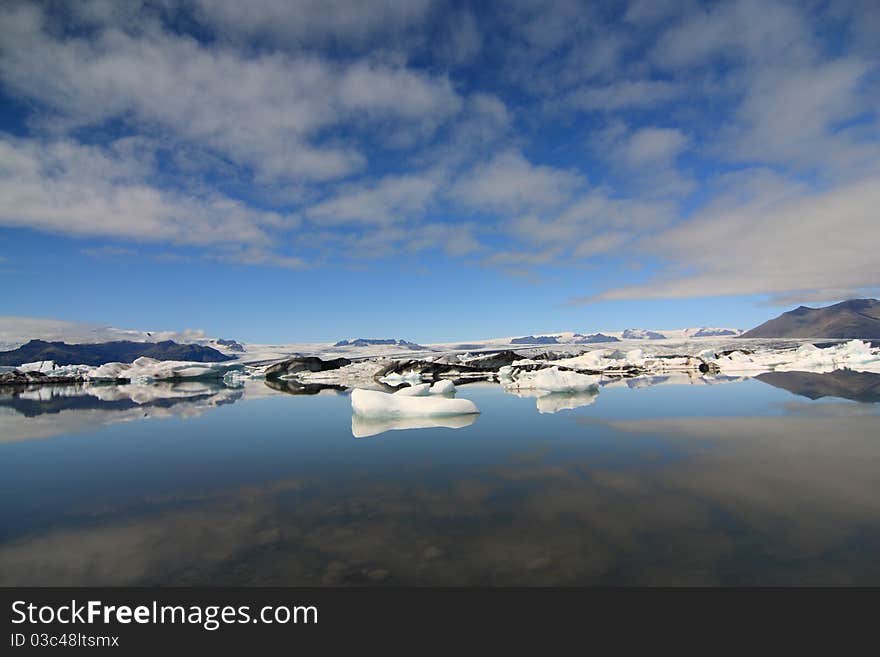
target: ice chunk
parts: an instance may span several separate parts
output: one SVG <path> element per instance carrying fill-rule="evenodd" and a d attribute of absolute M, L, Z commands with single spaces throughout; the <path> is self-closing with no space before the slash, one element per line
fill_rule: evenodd
<path fill-rule="evenodd" d="M 455 387 L 452 381 L 446 380 L 442 380 L 433 384 L 425 383 L 411 384 L 410 386 L 399 389 L 393 393 L 396 397 L 418 397 L 432 395 L 438 395 L 455 396 Z"/>
<path fill-rule="evenodd" d="M 533 371 L 519 371 L 505 386 L 517 389 L 537 389 L 549 392 L 574 392 L 588 390 L 598 385 L 599 377 L 595 375 L 587 375 L 571 371 L 565 371 L 554 367 Z"/>
<path fill-rule="evenodd" d="M 380 381 L 391 385 L 398 385 L 402 383 L 410 383 L 415 384 L 421 382 L 421 374 L 416 371 L 412 370 L 402 374 L 393 372 L 381 378 Z"/>
<path fill-rule="evenodd" d="M 430 389 L 430 393 L 436 395 L 454 396 L 456 392 L 455 384 L 450 380 L 440 380 L 433 384 Z"/>
<path fill-rule="evenodd" d="M 697 353 L 697 357 L 705 361 L 714 361 L 716 358 L 716 354 L 714 349 L 706 349 Z"/>
<path fill-rule="evenodd" d="M 351 394 L 352 409 L 355 414 L 363 417 L 388 418 L 441 417 L 477 413 L 481 412 L 471 400 L 449 398 L 438 395 L 420 396 L 401 396 L 377 391 L 361 389 L 354 389 Z"/>
<path fill-rule="evenodd" d="M 408 429 L 443 428 L 457 429 L 473 424 L 479 416 L 476 412 L 471 414 L 437 417 L 389 418 L 373 418 L 352 414 L 352 433 L 355 438 L 362 438 L 377 435 L 388 431 Z"/>
<path fill-rule="evenodd" d="M 55 363 L 51 360 L 44 360 L 29 363 L 25 363 L 16 367 L 19 371 L 27 373 L 38 372 L 48 374 L 52 372 L 55 368 Z"/>
<path fill-rule="evenodd" d="M 181 361 L 161 361 L 147 357 L 139 357 L 131 363 L 107 363 L 87 371 L 86 378 L 93 380 L 114 380 L 127 379 L 131 381 L 147 382 L 155 380 L 164 380 L 210 378 L 221 378 L 225 372 L 230 369 L 230 365 L 226 363 L 204 363 Z"/>
<path fill-rule="evenodd" d="M 223 377 L 223 383 L 229 387 L 239 387 L 244 386 L 247 379 L 251 378 L 247 373 L 241 370 L 231 370 L 233 371 L 226 372 Z"/>
<path fill-rule="evenodd" d="M 413 384 L 407 387 L 402 388 L 394 392 L 393 395 L 400 397 L 416 397 L 429 395 L 431 386 L 429 383 L 421 383 L 419 384 Z"/>
<path fill-rule="evenodd" d="M 635 349 L 627 352 L 625 358 L 627 364 L 637 366 L 643 365 L 645 362 L 645 357 L 644 353 L 642 349 Z"/>

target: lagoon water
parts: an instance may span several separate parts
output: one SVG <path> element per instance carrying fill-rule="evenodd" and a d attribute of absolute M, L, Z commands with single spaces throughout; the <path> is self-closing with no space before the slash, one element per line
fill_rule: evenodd
<path fill-rule="evenodd" d="M 252 380 L 242 389 L 164 386 L 151 392 L 66 390 L 0 391 L 0 585 L 880 585 L 880 375 L 775 375 L 763 380 L 666 385 L 647 380 L 604 386 L 597 396 L 534 398 L 511 396 L 494 384 L 461 385 L 458 396 L 476 401 L 483 414 L 450 428 L 353 427 L 347 391 L 331 390 L 312 395 L 289 395 Z"/>

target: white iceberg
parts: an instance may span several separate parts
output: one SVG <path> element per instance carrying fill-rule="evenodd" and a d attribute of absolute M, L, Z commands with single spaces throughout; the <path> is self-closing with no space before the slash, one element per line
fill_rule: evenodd
<path fill-rule="evenodd" d="M 516 389 L 535 389 L 550 392 L 557 392 L 568 393 L 589 390 L 598 386 L 600 377 L 596 375 L 587 375 L 572 371 L 561 370 L 556 366 L 535 371 L 504 372 L 506 375 L 503 380 L 505 387 Z"/>
<path fill-rule="evenodd" d="M 395 372 L 386 375 L 379 379 L 382 382 L 391 385 L 398 385 L 404 383 L 416 384 L 421 382 L 422 377 L 419 372 L 412 370 L 402 374 Z"/>
<path fill-rule="evenodd" d="M 471 414 L 476 414 L 480 412 L 476 405 L 469 400 L 450 398 L 439 395 L 417 396 L 401 396 L 396 393 L 386 393 L 377 391 L 361 389 L 354 389 L 351 394 L 351 401 L 353 413 L 362 417 L 391 419 L 396 418 L 413 418 L 440 417 Z"/>
<path fill-rule="evenodd" d="M 433 384 L 425 383 L 412 384 L 409 386 L 400 389 L 391 394 L 400 397 L 417 397 L 433 395 L 455 396 L 456 389 L 453 382 L 449 380 L 442 380 Z"/>
<path fill-rule="evenodd" d="M 852 340 L 845 343 L 819 348 L 811 344 L 805 344 L 793 350 L 781 351 L 761 351 L 750 354 L 735 351 L 714 361 L 722 373 L 748 373 L 774 371 L 799 371 L 821 373 L 827 373 L 842 369 L 848 369 L 864 372 L 880 372 L 880 350 L 861 340 Z"/>
<path fill-rule="evenodd" d="M 46 360 L 42 361 L 39 361 L 22 364 L 16 367 L 19 371 L 27 373 L 39 372 L 40 373 L 51 373 L 55 368 L 55 363 L 51 360 Z"/>
<path fill-rule="evenodd" d="M 71 377 L 82 376 L 92 369 L 86 365 L 59 365 L 51 360 L 43 360 L 19 365 L 13 368 L 25 373 L 40 373 L 52 377 Z"/>
<path fill-rule="evenodd" d="M 430 389 L 430 394 L 453 396 L 456 394 L 456 388 L 454 384 L 451 380 L 440 380 L 433 384 Z"/>
<path fill-rule="evenodd" d="M 121 363 L 115 362 L 102 365 L 88 371 L 85 377 L 91 380 L 112 380 L 127 379 L 131 381 L 147 382 L 157 380 L 193 379 L 206 378 L 219 378 L 233 366 L 227 363 L 205 363 L 181 361 L 162 361 L 142 356 L 130 363 Z"/>
<path fill-rule="evenodd" d="M 428 383 L 422 383 L 418 384 L 414 384 L 400 389 L 391 394 L 400 397 L 414 397 L 427 396 L 431 394 L 431 385 Z"/>

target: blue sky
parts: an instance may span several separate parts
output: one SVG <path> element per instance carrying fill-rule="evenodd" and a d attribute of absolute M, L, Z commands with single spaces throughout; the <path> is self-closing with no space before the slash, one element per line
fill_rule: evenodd
<path fill-rule="evenodd" d="M 57 318 L 147 329 L 195 329 L 251 341 L 312 341 L 354 336 L 395 336 L 426 342 L 561 330 L 585 331 L 717 325 L 749 327 L 794 305 L 877 294 L 880 190 L 879 68 L 880 8 L 875 1 L 793 2 L 745 0 L 706 3 L 519 1 L 498 5 L 434 0 L 309 0 L 97 2 L 5 2 L 0 10 L 0 314 Z"/>

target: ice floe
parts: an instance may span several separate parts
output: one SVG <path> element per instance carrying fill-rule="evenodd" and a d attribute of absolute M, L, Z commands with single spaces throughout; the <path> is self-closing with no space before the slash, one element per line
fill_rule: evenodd
<path fill-rule="evenodd" d="M 456 394 L 456 388 L 454 384 L 451 380 L 441 380 L 433 384 L 430 390 L 431 394 L 435 394 L 451 396 Z"/>
<path fill-rule="evenodd" d="M 503 368 L 505 376 L 499 377 L 503 385 L 507 388 L 519 390 L 528 389 L 535 389 L 550 392 L 557 392 L 568 393 L 588 390 L 597 386 L 600 380 L 599 376 L 582 374 L 574 371 L 560 370 L 557 366 L 545 369 L 531 371 L 525 370 L 515 371 L 511 368 Z"/>
<path fill-rule="evenodd" d="M 539 413 L 555 413 L 559 411 L 577 408 L 593 403 L 599 392 L 598 385 L 601 377 L 597 375 L 587 375 L 572 371 L 561 370 L 557 367 L 531 371 L 527 370 L 517 370 L 509 365 L 499 374 L 499 381 L 507 392 L 522 397 L 536 397 L 536 405 Z"/>
<path fill-rule="evenodd" d="M 471 400 L 451 398 L 442 395 L 404 396 L 397 393 L 386 393 L 374 390 L 356 389 L 351 392 L 351 401 L 353 413 L 362 417 L 381 418 L 410 418 L 439 417 L 480 413 L 477 407 Z"/>
<path fill-rule="evenodd" d="M 759 351 L 752 353 L 737 351 L 718 357 L 714 362 L 722 373 L 749 373 L 773 371 L 797 371 L 825 373 L 843 369 L 865 372 L 880 372 L 880 350 L 861 340 L 852 340 L 841 344 L 820 348 L 812 344 L 804 344 L 795 349 L 782 351 L 776 350 Z"/>
<path fill-rule="evenodd" d="M 109 363 L 93 368 L 84 375 L 90 380 L 115 380 L 124 379 L 132 381 L 143 380 L 165 380 L 211 378 L 222 378 L 231 368 L 228 363 L 203 363 L 180 361 L 161 361 L 147 357 L 136 358 L 132 363 Z"/>
<path fill-rule="evenodd" d="M 421 374 L 416 371 L 412 370 L 402 373 L 393 372 L 381 378 L 380 381 L 391 385 L 399 385 L 405 383 L 419 383 L 422 379 Z"/>

